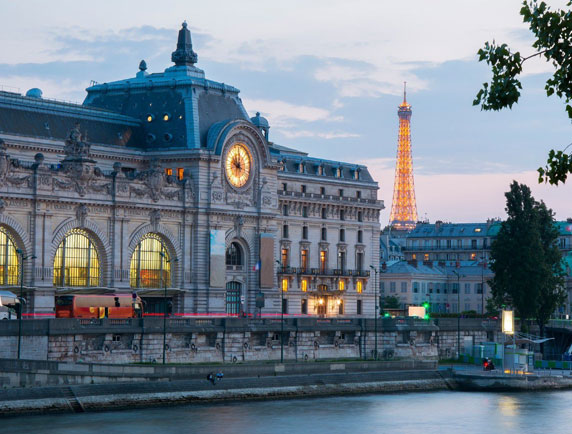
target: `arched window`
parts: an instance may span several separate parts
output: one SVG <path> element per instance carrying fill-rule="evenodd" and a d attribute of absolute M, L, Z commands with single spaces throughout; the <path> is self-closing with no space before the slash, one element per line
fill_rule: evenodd
<path fill-rule="evenodd" d="M 16 250 L 16 246 L 10 235 L 6 232 L 4 228 L 0 227 L 0 285 L 17 285 L 19 282 L 19 258 Z"/>
<path fill-rule="evenodd" d="M 243 265 L 242 250 L 238 243 L 234 242 L 233 241 L 226 251 L 226 265 L 232 265 L 234 266 L 239 265 Z"/>
<path fill-rule="evenodd" d="M 141 241 L 136 247 L 131 258 L 130 273 L 130 283 L 131 287 L 140 288 L 162 288 L 171 286 L 171 274 L 170 257 L 167 249 L 163 241 L 159 235 L 152 233 L 145 234 Z"/>
<path fill-rule="evenodd" d="M 54 286 L 70 286 L 81 287 L 98 286 L 100 283 L 100 264 L 97 249 L 86 231 L 76 228 L 68 232 L 58 247 L 55 255 L 54 264 L 54 277 L 53 282 Z"/>

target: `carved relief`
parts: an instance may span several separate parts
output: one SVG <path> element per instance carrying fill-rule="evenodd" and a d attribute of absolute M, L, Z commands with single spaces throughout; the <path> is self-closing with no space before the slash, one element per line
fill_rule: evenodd
<path fill-rule="evenodd" d="M 11 160 L 10 156 L 6 152 L 7 148 L 5 142 L 0 138 L 0 185 L 3 185 L 7 183 L 12 185 L 19 186 L 25 183 L 30 181 L 31 177 L 29 175 L 25 176 L 19 177 L 12 175 L 13 170 L 15 162 Z"/>
<path fill-rule="evenodd" d="M 149 196 L 155 203 L 162 198 L 173 200 L 180 200 L 181 192 L 179 188 L 165 190 L 169 184 L 173 183 L 173 178 L 166 176 L 161 166 L 161 162 L 156 159 L 151 160 L 149 169 L 138 173 L 135 180 L 142 182 L 144 187 L 139 187 L 135 185 L 130 185 L 129 190 L 130 196 L 141 197 Z"/>
<path fill-rule="evenodd" d="M 88 207 L 84 204 L 80 204 L 80 205 L 76 207 L 76 219 L 78 220 L 81 227 L 85 226 L 85 222 L 89 211 Z"/>
<path fill-rule="evenodd" d="M 84 137 L 80 131 L 79 123 L 76 123 L 70 132 L 65 142 L 64 151 L 66 156 L 62 162 L 62 172 L 67 178 L 53 178 L 53 190 L 72 190 L 78 193 L 82 197 L 86 195 L 88 191 L 99 193 L 104 192 L 110 194 L 110 184 L 95 183 L 95 178 L 102 177 L 101 170 L 95 167 L 95 161 L 90 159 L 90 146 L 86 141 L 88 137 Z"/>
<path fill-rule="evenodd" d="M 150 212 L 150 222 L 152 226 L 154 231 L 157 231 L 161 218 L 161 211 L 159 210 L 154 210 Z"/>

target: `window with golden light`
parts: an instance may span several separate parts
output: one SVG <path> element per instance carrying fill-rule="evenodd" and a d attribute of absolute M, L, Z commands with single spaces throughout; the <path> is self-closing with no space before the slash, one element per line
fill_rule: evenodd
<path fill-rule="evenodd" d="M 250 176 L 252 163 L 252 159 L 249 151 L 245 145 L 239 143 L 232 146 L 227 153 L 225 164 L 225 171 L 230 184 L 237 188 L 243 187 L 247 182 Z"/>
<path fill-rule="evenodd" d="M 362 293 L 363 289 L 363 282 L 360 280 L 357 281 L 356 289 L 357 293 Z"/>
<path fill-rule="evenodd" d="M 171 286 L 171 270 L 170 257 L 167 249 L 162 239 L 159 235 L 152 233 L 148 233 L 143 237 L 141 241 L 136 247 L 131 258 L 130 271 L 130 286 L 136 288 L 162 288 Z"/>
<path fill-rule="evenodd" d="M 16 250 L 16 246 L 10 235 L 6 232 L 4 228 L 0 227 L 0 285 L 17 285 L 19 282 L 19 257 Z"/>
<path fill-rule="evenodd" d="M 287 292 L 288 290 L 288 280 L 287 278 L 283 278 L 282 281 L 282 290 L 283 292 Z"/>
<path fill-rule="evenodd" d="M 308 288 L 308 280 L 306 279 L 302 279 L 301 284 L 301 291 L 306 292 Z"/>
<path fill-rule="evenodd" d="M 339 279 L 338 285 L 338 289 L 341 291 L 345 290 L 345 282 L 342 278 L 340 281 Z"/>
<path fill-rule="evenodd" d="M 99 286 L 100 282 L 100 264 L 97 249 L 86 231 L 76 228 L 67 233 L 65 237 L 57 249 L 54 260 L 54 274 L 53 285 L 60 287 L 66 286 L 79 287 L 88 287 Z"/>

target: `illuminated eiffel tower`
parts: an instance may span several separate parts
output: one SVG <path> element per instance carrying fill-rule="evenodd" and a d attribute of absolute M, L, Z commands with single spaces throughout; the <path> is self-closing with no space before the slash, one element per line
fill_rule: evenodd
<path fill-rule="evenodd" d="M 398 106 L 399 129 L 397 155 L 392 206 L 389 223 L 392 228 L 398 230 L 411 230 L 415 228 L 417 220 L 417 213 L 414 182 L 411 147 L 410 121 L 412 113 L 411 106 L 406 100 L 406 83 L 404 83 L 404 98 L 402 103 Z"/>

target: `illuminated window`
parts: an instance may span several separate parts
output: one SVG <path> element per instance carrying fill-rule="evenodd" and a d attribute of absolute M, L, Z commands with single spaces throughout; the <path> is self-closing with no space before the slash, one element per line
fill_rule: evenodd
<path fill-rule="evenodd" d="M 154 116 L 152 114 L 148 114 L 146 119 L 149 123 L 153 121 L 154 120 Z"/>
<path fill-rule="evenodd" d="M 172 176 L 173 174 L 173 170 L 171 168 L 167 168 L 166 167 L 165 172 L 167 176 Z"/>
<path fill-rule="evenodd" d="M 424 260 L 427 261 L 429 260 L 429 254 L 424 254 Z"/>
<path fill-rule="evenodd" d="M 481 232 L 481 228 L 476 228 L 475 227 L 474 232 Z"/>
<path fill-rule="evenodd" d="M 321 251 L 320 252 L 320 270 L 322 273 L 325 272 L 327 263 L 327 252 L 323 250 Z"/>
<path fill-rule="evenodd" d="M 0 285 L 17 285 L 19 280 L 19 258 L 16 249 L 16 245 L 8 233 L 0 226 Z"/>
<path fill-rule="evenodd" d="M 475 260 L 476 258 L 476 253 L 471 253 L 470 258 L 471 260 Z"/>
<path fill-rule="evenodd" d="M 362 293 L 363 289 L 363 283 L 360 279 L 359 281 L 358 279 L 356 289 L 357 293 Z"/>
<path fill-rule="evenodd" d="M 343 280 L 339 280 L 338 285 L 338 290 L 342 291 L 345 290 L 345 281 Z"/>
<path fill-rule="evenodd" d="M 157 234 L 151 233 L 147 233 L 136 247 L 131 258 L 130 273 L 130 283 L 131 287 L 144 288 L 158 288 L 169 287 L 171 284 L 171 267 L 169 254 L 167 249 L 161 238 Z"/>
<path fill-rule="evenodd" d="M 281 249 L 281 263 L 283 267 L 285 267 L 289 266 L 289 250 L 285 248 Z"/>
<path fill-rule="evenodd" d="M 80 229 L 73 229 L 68 232 L 56 251 L 54 262 L 54 275 L 53 284 L 58 287 L 67 286 L 85 287 L 92 286 L 98 286 L 100 279 L 100 265 L 97 251 L 94 244 L 86 232 Z"/>
<path fill-rule="evenodd" d="M 308 283 L 307 279 L 302 279 L 301 284 L 301 291 L 306 292 L 308 288 Z"/>
<path fill-rule="evenodd" d="M 177 178 L 180 180 L 182 180 L 184 176 L 184 168 L 177 168 Z"/>
<path fill-rule="evenodd" d="M 166 122 L 170 120 L 171 118 L 169 114 L 167 113 L 166 112 L 163 116 L 163 120 Z"/>
<path fill-rule="evenodd" d="M 418 259 L 417 258 L 416 254 L 412 254 L 412 259 L 414 260 Z"/>
<path fill-rule="evenodd" d="M 308 250 L 305 249 L 301 251 L 301 265 L 300 263 L 303 272 L 307 272 L 308 266 Z"/>
<path fill-rule="evenodd" d="M 288 290 L 288 280 L 287 278 L 283 278 L 282 281 L 282 290 L 283 292 L 287 292 Z"/>

